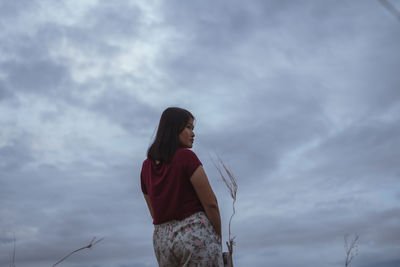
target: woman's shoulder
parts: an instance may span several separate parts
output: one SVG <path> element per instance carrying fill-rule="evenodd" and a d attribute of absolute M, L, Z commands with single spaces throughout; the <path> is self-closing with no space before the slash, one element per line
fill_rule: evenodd
<path fill-rule="evenodd" d="M 183 163 L 183 164 L 188 163 L 196 162 L 200 162 L 200 161 L 195 152 L 187 148 L 179 148 L 176 152 L 176 156 L 175 154 L 174 159 L 175 163 L 177 161 Z"/>
<path fill-rule="evenodd" d="M 177 156 L 189 157 L 193 157 L 193 156 L 197 157 L 197 155 L 191 150 L 187 148 L 178 148 L 175 153 L 176 153 Z"/>

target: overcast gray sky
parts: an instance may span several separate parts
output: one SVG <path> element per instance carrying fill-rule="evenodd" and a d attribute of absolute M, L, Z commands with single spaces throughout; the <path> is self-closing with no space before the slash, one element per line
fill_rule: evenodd
<path fill-rule="evenodd" d="M 344 234 L 359 234 L 359 253 L 352 263 L 354 267 L 400 267 L 400 52 L 400 21 L 377 0 L 333 1 L 253 1 L 201 1 L 107 1 L 85 0 L 66 1 L 2 0 L 0 4 L 0 266 L 8 266 L 16 237 L 16 267 L 49 267 L 69 252 L 88 243 L 93 236 L 105 238 L 93 248 L 71 256 L 62 266 L 71 267 L 128 267 L 157 266 L 152 245 L 152 222 L 140 190 L 139 173 L 163 110 L 170 105 L 189 109 L 196 117 L 194 150 L 202 161 L 219 201 L 223 224 L 223 239 L 227 240 L 227 226 L 231 211 L 231 199 L 211 160 L 218 153 L 237 177 L 239 186 L 236 213 L 231 226 L 237 242 L 234 253 L 235 266 L 328 267 L 344 266 Z M 393 4 L 400 10 L 400 2 L 392 0 Z"/>

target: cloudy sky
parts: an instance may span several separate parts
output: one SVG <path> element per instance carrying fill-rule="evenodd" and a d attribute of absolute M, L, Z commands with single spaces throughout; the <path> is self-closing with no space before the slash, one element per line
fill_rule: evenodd
<path fill-rule="evenodd" d="M 163 1 L 159 0 L 125 1 L 68 0 L 62 1 L 0 0 L 0 266 L 9 266 L 15 235 L 17 267 L 37 267 L 50 266 L 73 250 L 85 245 L 95 236 L 105 238 L 92 249 L 75 254 L 61 265 L 68 267 L 128 267 L 157 266 L 152 245 L 152 222 L 140 189 L 139 176 L 141 164 L 154 135 L 161 112 L 168 106 L 179 106 L 190 110 L 196 117 L 194 150 L 202 161 L 219 201 L 223 225 L 223 239 L 228 240 L 227 227 L 233 203 L 211 160 L 218 154 L 237 177 L 239 188 L 232 230 L 237 242 L 234 253 L 235 266 L 328 267 L 344 266 L 344 237 L 346 233 L 359 235 L 359 252 L 351 265 L 355 267 L 400 267 L 400 74 L 400 20 L 377 0 L 333 1 L 229 0 Z M 400 1 L 390 0 L 400 11 Z"/>

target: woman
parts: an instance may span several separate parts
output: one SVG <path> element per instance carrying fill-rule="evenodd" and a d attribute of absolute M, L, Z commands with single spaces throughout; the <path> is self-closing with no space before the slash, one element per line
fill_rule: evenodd
<path fill-rule="evenodd" d="M 217 201 L 201 163 L 195 153 L 191 151 L 195 135 L 193 131 L 194 116 L 187 110 L 170 106 L 163 112 L 159 124 L 156 137 L 153 143 L 148 149 L 147 158 L 143 163 L 141 173 L 141 187 L 155 226 L 153 237 L 153 244 L 159 266 L 223 266 L 221 240 L 221 220 Z"/>

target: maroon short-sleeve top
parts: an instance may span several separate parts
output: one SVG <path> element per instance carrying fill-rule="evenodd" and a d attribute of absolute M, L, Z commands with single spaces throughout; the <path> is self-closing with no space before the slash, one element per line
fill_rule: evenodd
<path fill-rule="evenodd" d="M 194 152 L 186 148 L 178 148 L 174 154 L 172 159 L 169 163 L 157 164 L 153 160 L 147 159 L 142 163 L 141 178 L 141 184 L 142 192 L 149 196 L 154 217 L 153 224 L 160 224 L 172 220 L 181 220 L 199 211 L 205 211 L 190 181 L 190 179 L 195 170 L 202 164 Z"/>

